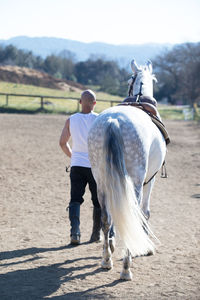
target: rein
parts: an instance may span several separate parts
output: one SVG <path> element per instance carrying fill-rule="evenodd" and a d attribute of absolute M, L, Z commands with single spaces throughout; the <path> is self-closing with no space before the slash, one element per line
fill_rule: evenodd
<path fill-rule="evenodd" d="M 132 84 L 131 82 L 130 87 L 128 92 L 129 98 L 132 94 L 133 90 L 133 86 L 135 82 L 137 75 L 133 76 L 132 77 Z"/>
<path fill-rule="evenodd" d="M 140 82 L 140 88 L 139 92 L 136 96 L 136 102 L 140 103 L 140 98 L 142 95 L 142 90 L 143 82 Z"/>
<path fill-rule="evenodd" d="M 128 96 L 131 97 L 131 94 L 133 97 L 133 88 L 137 75 L 137 74 L 133 76 L 132 77 L 132 84 L 131 82 L 130 87 L 128 92 Z M 140 102 L 140 98 L 143 94 L 142 95 L 142 90 L 143 82 L 140 82 L 140 89 L 138 94 L 134 95 L 135 97 L 136 95 L 136 102 Z"/>

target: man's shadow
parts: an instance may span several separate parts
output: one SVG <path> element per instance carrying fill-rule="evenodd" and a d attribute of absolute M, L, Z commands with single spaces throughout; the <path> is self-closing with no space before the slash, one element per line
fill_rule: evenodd
<path fill-rule="evenodd" d="M 25 249 L 21 249 L 17 250 L 0 252 L 0 266 L 2 265 L 1 262 L 1 260 L 7 260 L 15 258 L 22 257 L 29 255 L 34 255 L 40 253 L 49 252 L 58 251 L 66 249 L 72 248 L 75 246 L 68 244 L 70 245 L 57 247 L 45 248 L 41 248 L 33 247 Z M 84 245 L 89 244 L 89 242 L 85 242 L 80 245 Z"/>

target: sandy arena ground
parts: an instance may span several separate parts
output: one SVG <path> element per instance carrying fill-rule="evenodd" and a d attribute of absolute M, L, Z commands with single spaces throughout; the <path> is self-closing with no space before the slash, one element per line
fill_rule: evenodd
<path fill-rule="evenodd" d="M 49 115 L 24 115 L 0 114 L 0 121 L 0 260 L 0 299 L 62 299 L 184 299 L 200 299 L 200 212 L 199 208 L 200 200 L 200 126 L 192 122 L 171 121 L 165 122 L 171 137 L 172 143 L 168 146 L 167 163 L 168 179 L 161 179 L 159 172 L 151 199 L 151 222 L 154 232 L 162 243 L 154 256 L 136 258 L 132 263 L 133 281 L 129 282 L 120 281 L 119 276 L 122 266 L 122 246 L 120 240 L 117 241 L 117 249 L 113 256 L 114 268 L 109 271 L 102 270 L 100 266 L 102 251 L 102 243 L 89 244 L 92 224 L 92 207 L 88 191 L 85 197 L 85 201 L 81 208 L 81 245 L 77 247 L 70 247 L 69 242 L 69 225 L 67 208 L 69 200 L 69 173 L 65 173 L 65 166 L 69 165 L 69 161 L 61 151 L 58 145 L 59 136 L 65 120 L 65 116 Z"/>

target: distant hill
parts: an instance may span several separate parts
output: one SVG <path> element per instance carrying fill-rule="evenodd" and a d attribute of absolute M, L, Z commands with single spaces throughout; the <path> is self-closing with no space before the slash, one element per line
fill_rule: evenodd
<path fill-rule="evenodd" d="M 127 67 L 130 63 L 133 58 L 140 64 L 144 64 L 148 59 L 153 59 L 157 55 L 161 54 L 165 49 L 171 49 L 173 45 L 169 44 L 155 44 L 127 45 L 115 45 L 97 42 L 89 43 L 85 43 L 77 41 L 67 39 L 44 37 L 37 37 L 33 38 L 24 36 L 20 36 L 5 40 L 0 40 L 0 45 L 7 45 L 11 44 L 20 49 L 32 51 L 36 55 L 42 56 L 43 58 L 49 55 L 54 54 L 59 54 L 62 50 L 67 50 L 75 54 L 76 61 L 84 61 L 93 56 L 94 58 L 100 57 L 106 59 L 114 60 L 118 62 L 120 66 Z"/>
<path fill-rule="evenodd" d="M 23 67 L 13 66 L 7 65 L 9 66 L 0 66 L 0 81 L 3 81 L 17 83 L 33 85 L 38 86 L 55 89 L 58 89 L 66 91 L 76 91 L 80 92 L 80 91 L 85 89 L 85 86 L 82 85 L 72 81 L 61 79 L 57 79 L 49 75 L 49 74 L 32 69 Z"/>

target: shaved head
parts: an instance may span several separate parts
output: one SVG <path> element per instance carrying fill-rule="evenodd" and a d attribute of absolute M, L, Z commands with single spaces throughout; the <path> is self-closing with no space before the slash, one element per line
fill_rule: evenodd
<path fill-rule="evenodd" d="M 93 109 L 96 103 L 96 96 L 94 92 L 92 90 L 88 89 L 88 90 L 83 91 L 81 95 L 80 102 L 80 103 L 82 106 L 82 113 L 90 113 Z"/>
<path fill-rule="evenodd" d="M 91 103 L 96 102 L 96 96 L 94 92 L 92 90 L 88 89 L 88 90 L 83 91 L 81 95 L 81 101 L 88 102 L 86 103 Z"/>

